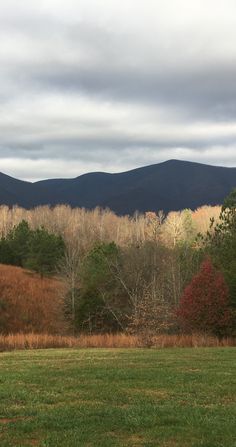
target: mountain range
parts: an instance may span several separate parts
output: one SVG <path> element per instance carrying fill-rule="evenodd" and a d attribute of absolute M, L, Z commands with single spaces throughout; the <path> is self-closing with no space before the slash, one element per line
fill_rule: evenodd
<path fill-rule="evenodd" d="M 187 208 L 194 209 L 203 205 L 221 205 L 224 199 L 236 185 L 236 168 L 218 167 L 198 163 L 175 160 L 170 160 L 165 162 L 135 169 L 125 172 L 112 174 L 101 172 L 88 173 L 72 179 L 58 179 L 44 180 L 33 183 L 19 180 L 4 174 L 0 172 L 0 203 L 10 206 L 17 205 L 28 209 L 40 205 L 48 205 L 67 204 L 73 207 L 82 207 L 92 209 L 96 207 L 109 208 L 119 215 L 132 214 L 136 211 L 140 212 L 161 210 L 165 212 Z"/>

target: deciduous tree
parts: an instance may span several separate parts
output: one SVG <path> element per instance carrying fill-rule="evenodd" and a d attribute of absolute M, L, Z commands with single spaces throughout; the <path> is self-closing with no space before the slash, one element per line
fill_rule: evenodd
<path fill-rule="evenodd" d="M 221 336 L 227 335 L 233 331 L 234 323 L 234 315 L 232 307 L 230 306 L 229 291 L 222 273 L 214 267 L 209 257 L 202 264 L 199 272 L 193 278 L 191 282 L 186 288 L 181 299 L 179 307 L 177 311 L 177 315 L 180 326 L 183 331 L 192 332 L 203 332 Z"/>

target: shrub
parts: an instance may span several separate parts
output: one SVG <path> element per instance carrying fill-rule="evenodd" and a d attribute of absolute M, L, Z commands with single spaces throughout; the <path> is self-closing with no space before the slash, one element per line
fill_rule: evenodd
<path fill-rule="evenodd" d="M 229 291 L 222 273 L 214 268 L 210 259 L 206 259 L 202 264 L 198 273 L 193 278 L 191 282 L 186 288 L 180 301 L 179 307 L 177 311 L 177 316 L 181 329 L 187 332 L 203 332 L 215 335 L 220 337 L 232 333 L 234 324 L 234 312 L 230 305 Z"/>

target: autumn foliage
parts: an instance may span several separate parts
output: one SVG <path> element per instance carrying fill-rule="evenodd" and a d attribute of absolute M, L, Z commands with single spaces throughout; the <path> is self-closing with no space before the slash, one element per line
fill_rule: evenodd
<path fill-rule="evenodd" d="M 64 319 L 63 304 L 60 294 L 61 284 L 57 279 L 40 278 L 40 276 L 17 267 L 8 266 L 4 265 L 0 265 L 0 332 L 5 333 L 16 333 L 21 331 L 26 332 L 39 332 L 52 334 L 65 332 L 66 326 Z"/>
<path fill-rule="evenodd" d="M 177 313 L 178 320 L 181 328 L 184 332 L 202 332 L 220 336 L 228 334 L 232 331 L 233 323 L 233 311 L 230 306 L 229 291 L 222 273 L 215 269 L 210 259 L 206 259 L 202 264 L 200 270 L 193 278 L 191 282 L 184 291 Z"/>
<path fill-rule="evenodd" d="M 93 210 L 75 209 L 61 205 L 54 207 L 43 206 L 32 210 L 24 210 L 18 207 L 0 207 L 0 334 L 3 338 L 3 346 L 8 343 L 5 338 L 10 336 L 10 345 L 29 346 L 77 346 L 77 336 L 90 337 L 84 344 L 99 346 L 120 346 L 122 335 L 122 344 L 153 346 L 177 343 L 196 346 L 195 337 L 208 337 L 223 341 L 222 337 L 235 336 L 236 325 L 233 319 L 236 286 L 235 235 L 235 219 L 231 222 L 222 220 L 219 207 L 203 207 L 194 212 L 190 210 L 177 211 L 167 214 L 150 212 L 120 217 L 108 210 L 97 209 Z M 210 256 L 213 262 L 223 273 L 216 271 L 209 259 L 199 268 L 204 256 Z M 157 336 L 162 338 L 154 342 Z"/>

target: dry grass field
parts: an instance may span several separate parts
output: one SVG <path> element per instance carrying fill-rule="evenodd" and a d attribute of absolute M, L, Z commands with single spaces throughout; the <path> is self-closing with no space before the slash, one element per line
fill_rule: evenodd
<path fill-rule="evenodd" d="M 18 334 L 0 335 L 0 351 L 8 351 L 20 349 L 36 349 L 59 348 L 142 348 L 143 344 L 141 339 L 134 335 L 116 334 L 81 335 L 77 337 L 30 333 L 26 334 L 22 333 L 18 333 Z M 213 336 L 195 335 L 161 335 L 153 337 L 153 348 L 172 348 L 177 347 L 184 348 L 193 347 L 191 348 L 204 347 L 231 347 L 236 346 L 236 339 L 230 338 L 225 338 L 221 340 Z"/>
<path fill-rule="evenodd" d="M 46 332 L 53 333 L 65 333 L 66 325 L 64 320 L 63 305 L 60 291 L 62 287 L 61 282 L 53 278 L 42 278 L 38 275 L 18 267 L 4 265 L 0 264 L 0 332 L 7 333 L 29 332 L 33 331 L 42 333 Z"/>

